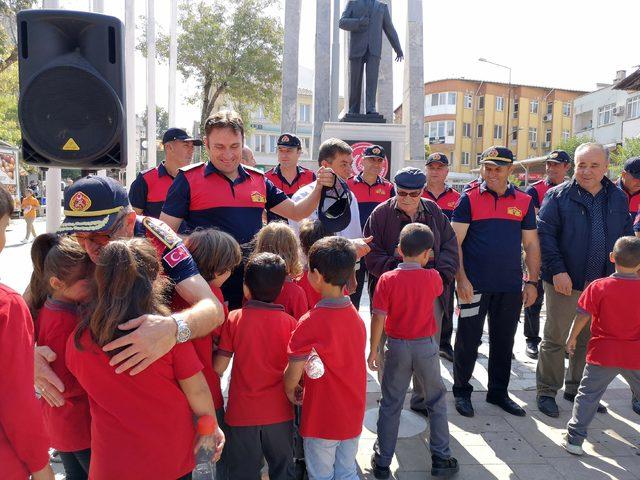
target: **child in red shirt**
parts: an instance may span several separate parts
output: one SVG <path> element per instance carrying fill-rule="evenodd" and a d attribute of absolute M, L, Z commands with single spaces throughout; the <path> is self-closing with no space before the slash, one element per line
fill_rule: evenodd
<path fill-rule="evenodd" d="M 300 244 L 294 232 L 287 223 L 275 221 L 270 223 L 262 228 L 256 236 L 256 243 L 254 254 L 265 252 L 273 253 L 283 258 L 286 264 L 287 276 L 278 296 L 273 303 L 282 305 L 287 313 L 297 319 L 307 312 L 309 307 L 304 290 L 292 280 L 302 275 L 302 266 L 300 258 Z"/>
<path fill-rule="evenodd" d="M 579 334 L 591 320 L 591 336 L 588 343 L 585 369 L 574 403 L 572 417 L 568 423 L 562 445 L 571 454 L 582 455 L 582 444 L 587 436 L 587 429 L 596 413 L 601 398 L 612 380 L 618 375 L 622 375 L 628 382 L 635 398 L 640 398 L 640 310 L 637 303 L 640 296 L 640 238 L 630 236 L 618 238 L 609 257 L 615 265 L 615 273 L 608 277 L 595 280 L 586 287 L 579 298 L 577 312 L 567 342 L 567 351 L 573 356 Z"/>
<path fill-rule="evenodd" d="M 309 252 L 309 282 L 322 298 L 300 321 L 289 342 L 289 362 L 285 374 L 285 387 L 287 395 L 292 403 L 303 404 L 300 433 L 303 437 L 306 467 L 310 479 L 327 478 L 357 479 L 356 456 L 366 402 L 365 326 L 349 297 L 344 295 L 344 289 L 355 268 L 356 258 L 355 248 L 349 240 L 339 237 L 328 237 L 315 242 Z M 315 378 L 305 375 L 302 403 L 299 398 L 299 382 L 305 372 L 305 363 L 313 349 L 324 365 L 324 375 Z"/>
<path fill-rule="evenodd" d="M 218 350 L 214 362 L 216 372 L 221 376 L 234 356 L 225 421 L 228 445 L 225 454 L 225 461 L 230 479 L 259 478 L 263 456 L 267 461 L 270 480 L 285 480 L 292 478 L 293 458 L 293 409 L 285 394 L 282 375 L 287 363 L 287 344 L 296 325 L 296 319 L 285 312 L 283 306 L 273 303 L 282 287 L 287 272 L 285 260 L 272 253 L 260 253 L 251 257 L 246 266 L 244 278 L 244 295 L 248 300 L 242 309 L 232 311 L 223 326 Z"/>
<path fill-rule="evenodd" d="M 168 282 L 160 274 L 162 268 L 155 249 L 146 239 L 113 240 L 102 248 L 96 266 L 95 278 L 97 303 L 90 317 L 84 318 L 74 336 L 70 337 L 67 346 L 67 366 L 88 393 L 92 417 L 90 478 L 97 480 L 109 479 L 130 480 L 145 478 L 163 479 L 190 478 L 194 465 L 194 452 L 203 447 L 214 451 L 213 460 L 219 458 L 224 441 L 224 435 L 217 425 L 213 400 L 202 371 L 202 366 L 191 343 L 178 344 L 169 352 L 137 375 L 117 374 L 109 364 L 110 356 L 100 348 L 128 332 L 118 330 L 118 325 L 141 314 L 151 312 L 167 316 L 168 310 L 162 303 L 162 294 Z M 212 435 L 196 437 L 193 415 L 216 425 Z"/>
<path fill-rule="evenodd" d="M 307 219 L 300 224 L 300 231 L 299 236 L 301 249 L 305 259 L 308 259 L 309 250 L 315 242 L 325 237 L 333 235 L 324 226 L 318 219 L 314 221 Z M 321 295 L 312 287 L 308 280 L 308 265 L 305 265 L 301 276 L 295 280 L 296 284 L 300 286 L 304 291 L 306 296 L 309 309 L 313 308 L 321 299 Z"/>
<path fill-rule="evenodd" d="M 50 439 L 50 446 L 59 452 L 65 471 L 66 477 L 70 479 L 86 479 L 89 471 L 91 441 L 90 437 L 91 419 L 87 394 L 65 366 L 67 340 L 79 324 L 79 306 L 87 301 L 91 294 L 91 285 L 88 276 L 92 271 L 92 264 L 87 254 L 76 241 L 68 237 L 59 237 L 54 234 L 42 234 L 35 239 L 31 251 L 34 268 L 29 287 L 32 301 L 32 309 L 39 312 L 35 323 L 38 344 L 49 346 L 56 355 L 56 359 L 50 364 L 54 372 L 64 383 L 66 389 L 63 393 L 64 402 L 63 406 L 52 406 L 48 403 L 46 391 L 42 393 L 41 403 L 46 428 Z"/>
<path fill-rule="evenodd" d="M 0 363 L 4 366 L 0 381 L 0 468 L 3 480 L 26 480 L 30 477 L 34 480 L 54 480 L 54 474 L 49 464 L 48 445 L 41 409 L 34 394 L 34 341 L 33 322 L 26 303 L 18 293 L 0 283 Z M 10 222 L 10 216 L 14 209 L 13 196 L 0 184 L 0 252 L 4 248 L 6 240 L 5 231 Z"/>
<path fill-rule="evenodd" d="M 371 462 L 375 478 L 389 479 L 391 462 L 395 449 L 402 408 L 411 377 L 418 378 L 424 389 L 430 427 L 430 448 L 432 459 L 431 475 L 436 476 L 448 476 L 457 472 L 459 468 L 456 459 L 451 456 L 446 403 L 446 388 L 440 375 L 439 346 L 434 337 L 438 328 L 434 317 L 433 304 L 443 292 L 443 282 L 437 270 L 424 268 L 429 260 L 434 241 L 433 233 L 427 225 L 412 222 L 401 229 L 398 250 L 404 261 L 394 270 L 386 272 L 379 277 L 374 294 L 371 325 L 370 353 L 368 359 L 369 368 L 378 370 L 378 350 L 383 328 L 387 336 L 387 349 L 381 386 L 382 393 L 377 426 L 377 438 Z"/>

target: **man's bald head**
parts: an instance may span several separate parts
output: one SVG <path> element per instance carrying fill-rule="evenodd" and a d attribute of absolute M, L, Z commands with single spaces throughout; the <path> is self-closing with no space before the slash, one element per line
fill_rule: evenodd
<path fill-rule="evenodd" d="M 609 161 L 609 153 L 606 147 L 599 143 L 593 142 L 586 142 L 578 146 L 575 152 L 576 163 L 578 163 L 578 156 L 590 155 L 590 158 L 599 157 L 606 163 L 610 162 Z"/>
<path fill-rule="evenodd" d="M 242 164 L 247 165 L 245 166 L 255 167 L 256 163 L 252 149 L 246 145 L 245 145 L 242 150 Z"/>

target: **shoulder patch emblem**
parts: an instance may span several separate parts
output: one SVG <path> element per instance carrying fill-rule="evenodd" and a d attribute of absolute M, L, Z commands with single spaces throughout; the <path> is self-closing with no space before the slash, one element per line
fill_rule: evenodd
<path fill-rule="evenodd" d="M 375 193 L 380 195 L 384 195 L 385 194 L 385 190 L 383 188 L 379 188 L 375 190 Z"/>
<path fill-rule="evenodd" d="M 253 193 L 252 191 L 251 198 L 252 202 L 257 203 L 266 203 L 266 197 L 259 192 L 255 191 Z"/>
<path fill-rule="evenodd" d="M 181 262 L 189 258 L 190 254 L 184 244 L 181 244 L 163 256 L 163 260 L 169 265 L 169 267 L 173 268 Z"/>
<path fill-rule="evenodd" d="M 179 169 L 179 170 L 184 172 L 196 169 L 205 165 L 204 162 L 199 162 L 194 164 L 188 165 Z"/>
<path fill-rule="evenodd" d="M 142 222 L 146 229 L 156 238 L 170 249 L 176 247 L 181 241 L 177 234 L 167 225 L 152 217 L 143 217 Z"/>
<path fill-rule="evenodd" d="M 520 218 L 522 217 L 522 211 L 516 207 L 508 207 L 507 212 L 509 215 L 514 216 Z"/>

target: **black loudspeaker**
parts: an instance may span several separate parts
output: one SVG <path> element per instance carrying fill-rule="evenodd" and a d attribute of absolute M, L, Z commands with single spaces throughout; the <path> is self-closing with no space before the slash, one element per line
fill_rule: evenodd
<path fill-rule="evenodd" d="M 35 166 L 91 169 L 124 168 L 127 162 L 126 153 L 124 53 L 123 25 L 118 18 L 104 15 L 82 12 L 58 10 L 25 10 L 17 14 L 20 93 L 18 111 L 23 140 L 22 144 L 24 161 Z"/>

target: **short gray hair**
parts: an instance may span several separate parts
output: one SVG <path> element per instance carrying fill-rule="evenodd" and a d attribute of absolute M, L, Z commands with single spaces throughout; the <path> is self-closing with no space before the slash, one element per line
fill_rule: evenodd
<path fill-rule="evenodd" d="M 586 142 L 581 144 L 576 148 L 574 156 L 577 164 L 577 157 L 581 154 L 591 150 L 597 150 L 601 151 L 604 156 L 607 163 L 609 162 L 609 150 L 603 145 L 599 143 L 595 142 Z"/>

